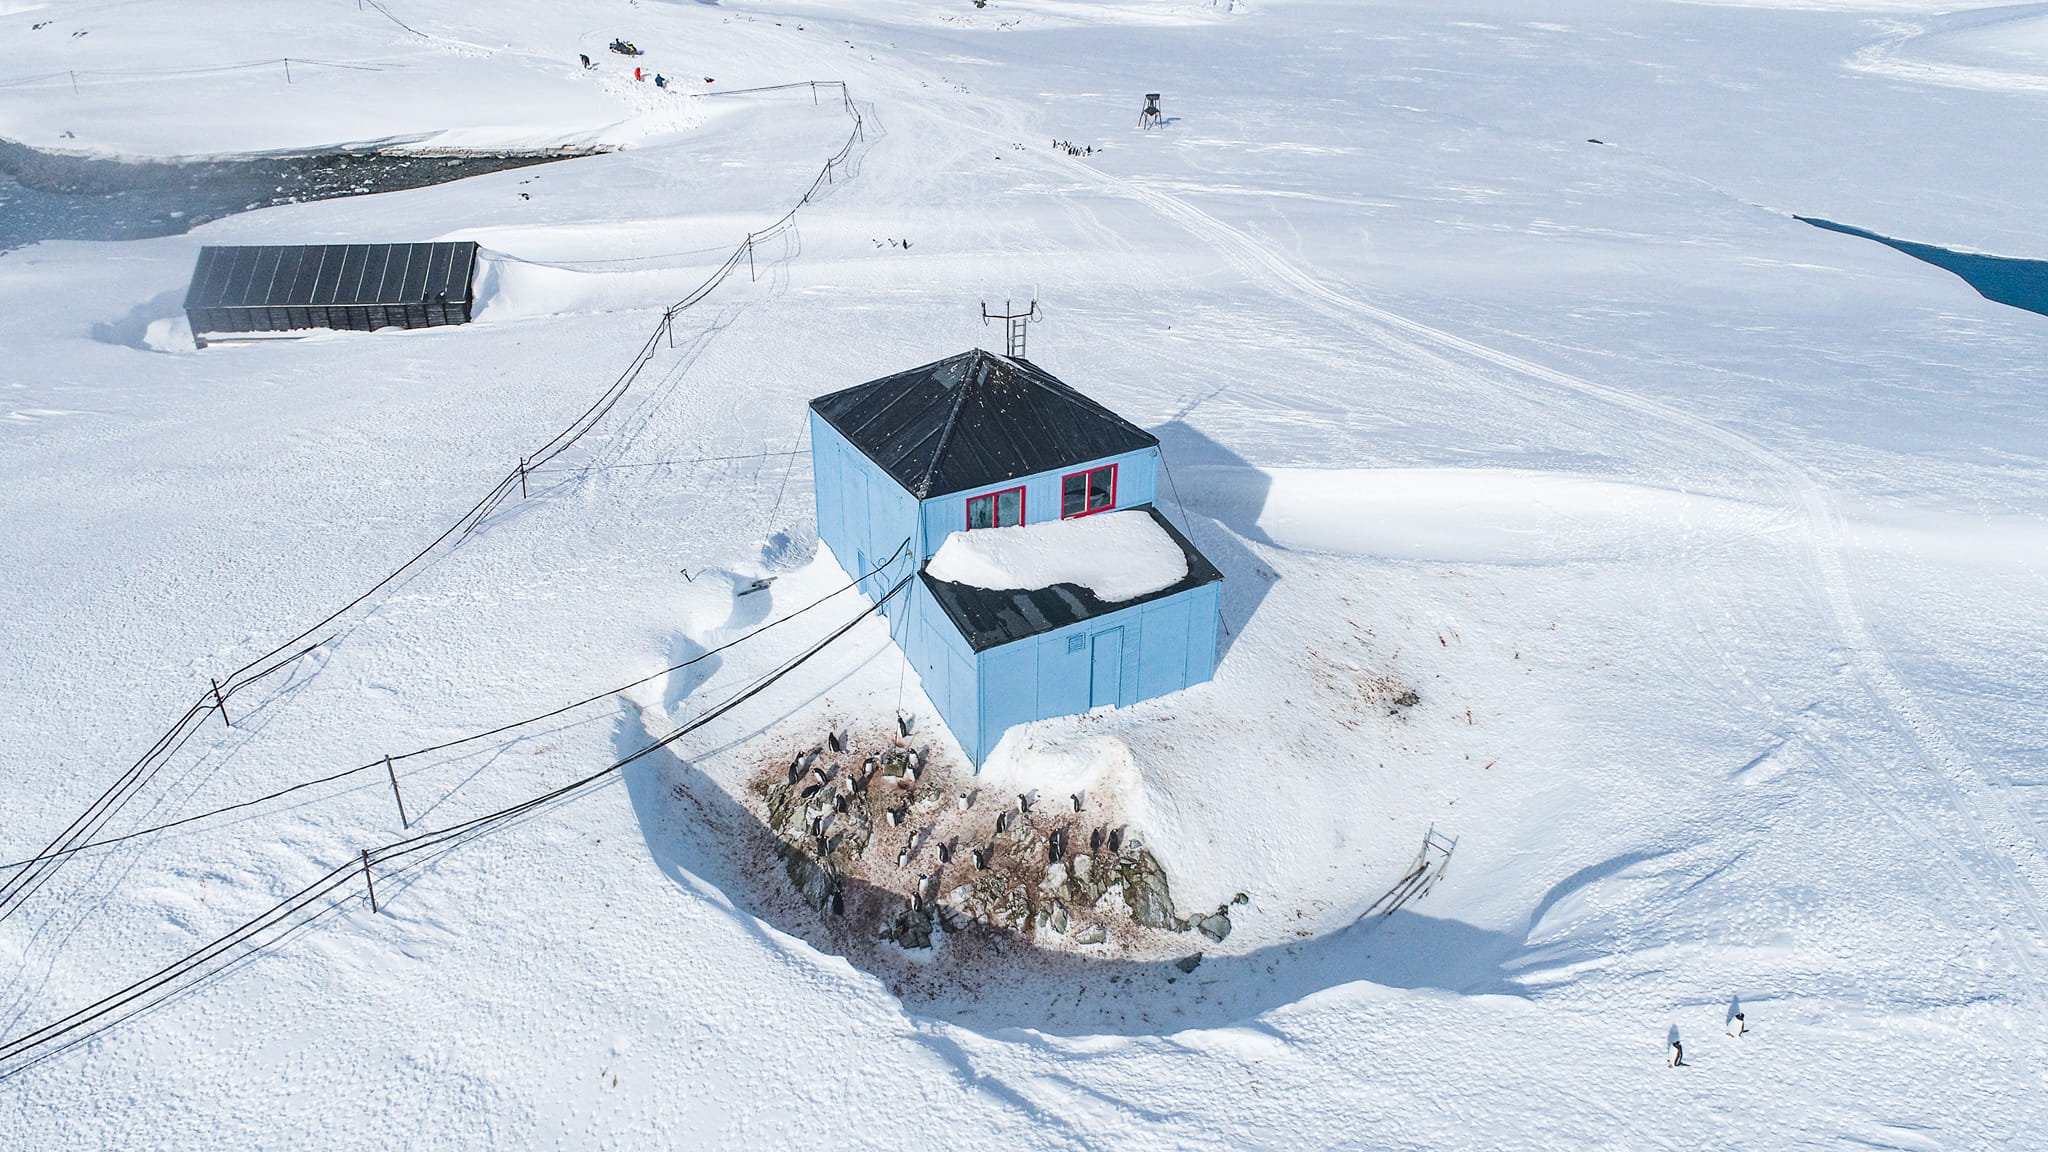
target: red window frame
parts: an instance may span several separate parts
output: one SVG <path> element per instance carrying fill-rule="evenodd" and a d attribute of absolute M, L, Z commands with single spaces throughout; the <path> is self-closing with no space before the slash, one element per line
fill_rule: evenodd
<path fill-rule="evenodd" d="M 1020 485 L 1005 489 L 982 493 L 969 497 L 963 507 L 966 530 L 973 531 L 971 505 L 978 500 L 987 499 L 992 501 L 991 518 L 991 527 L 1020 526 L 1026 523 L 1028 519 L 1026 512 L 1027 494 L 1026 488 Z M 1015 525 L 1006 525 L 1000 522 L 1000 497 L 1014 491 L 1018 494 L 1018 518 Z"/>
<path fill-rule="evenodd" d="M 1061 518 L 1066 519 L 1082 517 L 1116 509 L 1118 496 L 1118 464 L 1112 463 L 1063 475 L 1061 481 Z M 1087 477 L 1105 470 L 1109 471 L 1109 503 L 1099 508 L 1087 508 L 1089 485 Z M 1076 476 L 1084 477 L 1083 488 L 1083 510 L 1071 513 L 1066 512 L 1065 497 L 1066 482 Z"/>

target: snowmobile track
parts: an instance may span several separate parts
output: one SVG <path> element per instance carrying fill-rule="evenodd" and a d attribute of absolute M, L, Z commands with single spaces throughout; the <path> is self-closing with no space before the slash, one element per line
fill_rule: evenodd
<path fill-rule="evenodd" d="M 1901 803 L 1881 805 L 1935 857 L 1948 855 L 2003 898 L 2021 906 L 2035 927 L 2032 941 L 2015 940 L 2009 927 L 1999 929 L 2030 987 L 2038 987 L 2036 954 L 2048 939 L 2048 918 L 2030 875 L 2042 874 L 2047 853 L 2039 834 L 2007 798 L 1986 785 L 1979 770 L 1914 697 L 1879 648 L 1857 603 L 1841 553 L 1839 517 L 1825 488 L 1800 465 L 1737 432 L 1652 399 L 1580 378 L 1453 334 L 1338 291 L 1241 230 L 1160 189 L 1074 163 L 1109 188 L 1149 206 L 1208 244 L 1230 263 L 1280 293 L 1302 299 L 1349 325 L 1364 320 L 1435 346 L 1695 434 L 1758 463 L 1783 486 L 1791 510 L 1801 518 L 1811 571 L 1843 650 L 1851 653 L 1858 680 L 1893 728 L 1934 772 L 1911 778 L 1894 763 L 1881 765 L 1895 791 L 1906 797 L 1932 786 L 1941 805 L 1928 804 L 1926 821 L 1946 818 L 1956 826 L 1946 834 L 1929 828 Z M 1963 851 L 1957 844 L 1980 845 L 1980 852 Z M 1384 341 L 1385 330 L 1365 333 Z M 1429 361 L 1444 362 L 1418 348 Z"/>

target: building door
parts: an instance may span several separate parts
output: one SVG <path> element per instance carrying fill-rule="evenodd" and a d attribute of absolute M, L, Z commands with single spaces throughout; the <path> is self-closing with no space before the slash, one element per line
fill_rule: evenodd
<path fill-rule="evenodd" d="M 1119 702 L 1121 682 L 1121 662 L 1123 642 L 1123 629 L 1119 627 L 1096 633 L 1092 639 L 1090 707 L 1113 706 Z"/>

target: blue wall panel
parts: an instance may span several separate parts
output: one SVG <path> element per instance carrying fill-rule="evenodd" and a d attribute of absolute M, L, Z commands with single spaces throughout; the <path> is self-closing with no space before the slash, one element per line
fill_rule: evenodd
<path fill-rule="evenodd" d="M 969 755 L 979 761 L 973 745 L 980 728 L 979 682 L 974 654 L 943 612 L 931 598 L 921 581 L 910 587 L 905 637 L 898 645 L 921 678 L 926 695 Z"/>
<path fill-rule="evenodd" d="M 1040 718 L 1076 714 L 1089 710 L 1090 658 L 1087 626 L 1083 624 L 1036 638 L 1038 694 Z"/>
<path fill-rule="evenodd" d="M 860 575 L 863 556 L 871 567 L 890 557 L 913 534 L 917 520 L 915 500 L 814 412 L 811 416 L 813 465 L 819 536 L 849 575 Z M 862 582 L 862 590 L 876 600 L 913 568 L 905 554 L 888 569 Z M 884 608 L 891 619 L 903 619 L 904 605 L 900 598 Z"/>
<path fill-rule="evenodd" d="M 1213 679 L 1218 661 L 1219 632 L 1221 627 L 1220 606 L 1221 583 L 1212 583 L 1190 591 L 1190 621 L 1187 636 L 1188 645 L 1186 687 Z"/>
<path fill-rule="evenodd" d="M 1010 644 L 979 653 L 981 701 L 980 730 L 971 753 L 978 763 L 1009 728 L 1044 717 L 1037 706 L 1037 664 L 1034 645 L 1027 642 Z"/>
<path fill-rule="evenodd" d="M 1140 613 L 1140 658 L 1137 673 L 1136 696 L 1141 699 L 1154 697 L 1186 687 L 1189 681 L 1188 636 L 1193 596 L 1183 595 L 1145 606 Z"/>
<path fill-rule="evenodd" d="M 946 718 L 971 760 L 980 764 L 1011 727 L 1035 720 L 1088 712 L 1096 638 L 1114 630 L 1123 633 L 1118 706 L 1126 706 L 1206 681 L 1214 674 L 1219 586 L 1210 584 L 1161 600 L 1104 615 L 1073 626 L 981 652 L 977 661 L 981 712 L 974 727 Z M 934 604 L 935 632 L 956 632 Z M 969 668 L 959 674 L 976 675 Z"/>
<path fill-rule="evenodd" d="M 1117 464 L 1116 509 L 1154 503 L 1157 490 L 1158 449 L 1149 449 L 1009 481 L 984 488 L 933 498 L 922 503 L 919 561 L 928 560 L 952 532 L 966 530 L 966 502 L 973 497 L 1022 485 L 1025 489 L 1025 523 L 1032 524 L 1060 519 L 1062 482 L 1066 475 L 1112 463 Z"/>
<path fill-rule="evenodd" d="M 1117 704 L 1128 705 L 1211 679 L 1215 667 L 1221 589 L 1214 584 L 976 654 L 920 582 L 914 582 L 886 608 L 891 634 L 936 709 L 973 763 L 981 763 L 1009 729 L 1034 720 L 1086 712 L 1090 707 L 1091 665 L 1097 635 L 1122 629 Z M 981 492 L 963 492 L 920 503 L 813 411 L 812 450 L 819 537 L 851 575 L 888 557 L 911 535 L 915 557 L 902 556 L 887 570 L 862 583 L 873 600 L 925 562 L 950 533 L 964 528 L 966 499 Z M 1158 450 L 1148 450 L 1025 478 L 1027 524 L 1059 518 L 1061 481 L 1066 474 L 1112 462 L 1118 464 L 1117 509 L 1156 502 Z"/>

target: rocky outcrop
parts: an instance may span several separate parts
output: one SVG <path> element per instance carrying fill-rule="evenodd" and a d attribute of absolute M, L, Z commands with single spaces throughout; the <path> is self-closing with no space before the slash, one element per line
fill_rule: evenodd
<path fill-rule="evenodd" d="M 1058 803 L 1038 803 L 1035 796 L 996 797 L 931 764 L 929 751 L 897 737 L 881 739 L 835 731 L 826 741 L 766 770 L 754 786 L 788 878 L 798 896 L 825 915 L 834 931 L 859 930 L 907 949 L 930 949 L 942 936 L 978 926 L 1053 947 L 1115 950 L 1141 944 L 1148 933 L 1197 931 L 1220 943 L 1232 929 L 1226 908 L 1188 920 L 1177 915 L 1166 871 L 1135 835 L 1128 834 L 1102 799 L 1077 793 Z"/>

